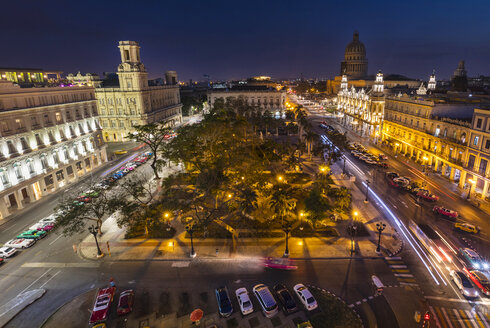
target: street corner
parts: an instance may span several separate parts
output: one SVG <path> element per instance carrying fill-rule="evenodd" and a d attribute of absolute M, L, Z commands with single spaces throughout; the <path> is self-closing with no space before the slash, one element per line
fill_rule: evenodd
<path fill-rule="evenodd" d="M 97 288 L 94 288 L 79 295 L 61 306 L 53 313 L 49 317 L 41 326 L 43 328 L 52 328 L 65 327 L 78 328 L 87 327 L 92 306 L 97 292 Z"/>

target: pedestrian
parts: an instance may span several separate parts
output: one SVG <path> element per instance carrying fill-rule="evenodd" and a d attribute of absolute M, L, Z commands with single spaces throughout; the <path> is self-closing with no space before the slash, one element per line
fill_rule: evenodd
<path fill-rule="evenodd" d="M 219 253 L 219 249 L 217 247 L 215 253 L 216 251 L 216 257 L 217 257 Z"/>
<path fill-rule="evenodd" d="M 109 281 L 111 287 L 116 287 L 115 282 L 113 277 L 111 277 Z"/>
<path fill-rule="evenodd" d="M 75 244 L 73 244 L 73 249 L 74 253 L 77 253 L 77 245 Z"/>

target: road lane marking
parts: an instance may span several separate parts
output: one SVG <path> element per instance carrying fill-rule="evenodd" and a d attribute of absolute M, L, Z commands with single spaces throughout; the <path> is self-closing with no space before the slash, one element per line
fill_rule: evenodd
<path fill-rule="evenodd" d="M 411 274 L 399 273 L 394 274 L 395 277 L 402 277 L 413 278 L 413 275 Z"/>
<path fill-rule="evenodd" d="M 61 270 L 59 271 L 58 271 L 52 276 L 44 283 L 39 287 L 41 289 L 51 280 L 58 274 L 62 271 Z"/>
<path fill-rule="evenodd" d="M 38 281 L 45 275 L 50 271 L 53 269 L 51 268 L 50 268 L 35 280 L 23 290 L 17 295 L 19 295 L 23 293 Z"/>
<path fill-rule="evenodd" d="M 466 310 L 466 314 L 467 312 L 468 316 L 472 316 L 471 317 L 472 322 L 475 322 L 475 324 L 477 327 L 478 328 L 485 328 L 476 314 L 476 312 L 472 311 L 473 315 L 469 312 L 471 311 Z M 476 322 L 475 320 L 476 318 Z"/>
<path fill-rule="evenodd" d="M 2 231 L 5 232 L 15 227 L 17 225 L 15 224 L 10 227 Z"/>
<path fill-rule="evenodd" d="M 391 265 L 388 267 L 396 269 L 404 269 L 408 267 L 405 265 Z"/>
<path fill-rule="evenodd" d="M 189 267 L 190 263 L 190 261 L 180 261 L 176 262 L 173 262 L 171 266 L 174 267 L 178 267 L 176 268 L 183 267 Z"/>
<path fill-rule="evenodd" d="M 55 242 L 60 238 L 63 236 L 61 235 L 60 234 L 57 238 L 50 243 L 48 244 L 51 245 Z"/>
<path fill-rule="evenodd" d="M 21 267 L 44 268 L 42 267 L 49 268 L 93 268 L 98 267 L 101 265 L 98 263 L 87 262 L 75 263 L 69 263 L 49 262 L 30 262 L 22 264 Z"/>
<path fill-rule="evenodd" d="M 480 323 L 481 321 L 486 328 L 490 328 L 490 326 L 487 322 L 487 321 L 484 316 L 483 313 L 479 312 L 476 312 L 475 310 L 475 315 L 478 319 Z"/>

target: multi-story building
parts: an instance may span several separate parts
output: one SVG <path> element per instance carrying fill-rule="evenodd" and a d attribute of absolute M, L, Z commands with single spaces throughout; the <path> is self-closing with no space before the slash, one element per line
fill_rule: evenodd
<path fill-rule="evenodd" d="M 22 209 L 27 203 L 34 202 L 83 176 L 96 167 L 107 161 L 105 147 L 103 142 L 98 120 L 94 88 L 88 87 L 66 87 L 20 88 L 7 81 L 0 81 L 0 219 L 7 217 L 18 209 Z"/>
<path fill-rule="evenodd" d="M 75 75 L 71 73 L 66 76 L 66 80 L 71 84 L 77 86 L 87 86 L 100 87 L 102 83 L 101 79 L 100 78 L 97 74 L 93 73 L 87 73 L 86 75 L 82 75 L 79 70 L 79 72 Z"/>
<path fill-rule="evenodd" d="M 26 85 L 34 85 L 38 86 L 42 85 L 46 85 L 52 82 L 60 80 L 62 71 L 49 71 L 37 68 L 0 68 L 0 80 L 4 80 L 12 82 L 23 86 Z"/>
<path fill-rule="evenodd" d="M 266 86 L 238 86 L 224 89 L 214 89 L 208 93 L 208 103 L 211 109 L 217 100 L 222 98 L 225 102 L 234 99 L 242 99 L 250 106 L 258 108 L 262 113 L 266 111 L 270 112 L 274 117 L 284 117 L 286 108 L 285 104 L 286 100 L 286 90 L 278 90 L 274 88 L 269 88 Z"/>
<path fill-rule="evenodd" d="M 117 76 L 118 74 L 119 87 L 101 87 L 95 89 L 96 98 L 105 141 L 113 142 L 118 141 L 124 141 L 133 126 L 161 122 L 170 127 L 182 122 L 181 103 L 177 75 L 173 70 L 166 73 L 166 85 L 148 86 L 148 74 L 145 67 L 140 59 L 140 47 L 136 41 L 120 41 L 119 46 L 122 62 L 118 67 Z"/>
<path fill-rule="evenodd" d="M 342 77 L 341 89 L 337 95 L 337 111 L 342 118 L 342 124 L 352 128 L 362 136 L 369 136 L 373 138 L 378 138 L 380 134 L 383 121 L 385 100 L 384 99 L 384 89 L 383 74 L 378 71 L 375 82 L 372 88 L 367 90 L 363 88 L 359 89 L 354 88 L 353 85 L 349 90 L 347 77 L 344 73 Z"/>
<path fill-rule="evenodd" d="M 396 153 L 400 153 L 427 167 L 452 181 L 458 182 L 460 188 L 469 188 L 474 186 L 473 191 L 478 191 L 482 198 L 487 198 L 490 180 L 490 168 L 487 164 L 490 157 L 490 110 L 474 109 L 479 105 L 471 103 L 441 103 L 428 99 L 419 99 L 405 95 L 394 97 L 386 97 L 385 114 L 382 135 L 382 140 L 392 146 Z"/>

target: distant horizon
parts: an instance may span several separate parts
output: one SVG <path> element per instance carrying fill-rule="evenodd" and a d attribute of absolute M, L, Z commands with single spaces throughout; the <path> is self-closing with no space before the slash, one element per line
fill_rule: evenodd
<path fill-rule="evenodd" d="M 260 75 L 278 77 L 332 78 L 340 74 L 340 63 L 343 59 L 345 48 L 351 40 L 355 30 L 359 31 L 359 39 L 365 45 L 369 73 L 381 70 L 386 74 L 399 74 L 415 79 L 426 80 L 435 68 L 438 81 L 450 79 L 460 60 L 464 60 L 468 76 L 490 76 L 490 21 L 486 16 L 490 9 L 490 2 L 480 1 L 461 2 L 454 0 L 445 1 L 442 7 L 439 1 L 429 2 L 415 0 L 408 3 L 380 1 L 375 5 L 361 1 L 340 2 L 318 1 L 303 3 L 278 1 L 237 3 L 220 1 L 211 2 L 165 3 L 155 2 L 141 3 L 133 15 L 128 6 L 135 7 L 131 1 L 101 1 L 87 0 L 82 3 L 70 2 L 60 6 L 54 1 L 30 4 L 27 8 L 22 3 L 10 2 L 3 5 L 4 12 L 23 12 L 22 25 L 15 15 L 6 15 L 0 22 L 2 51 L 0 55 L 0 66 L 13 67 L 41 67 L 45 69 L 60 70 L 65 73 L 114 72 L 120 62 L 118 40 L 135 40 L 141 45 L 141 59 L 147 68 L 150 78 L 162 77 L 167 70 L 176 70 L 180 81 L 201 80 L 205 74 L 215 81 L 238 79 Z"/>

